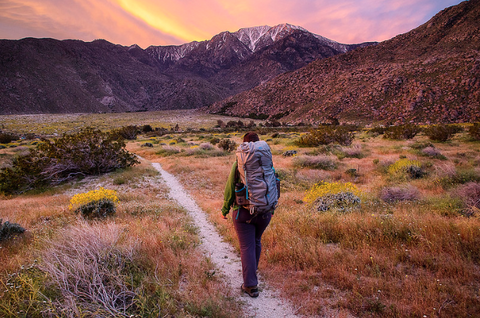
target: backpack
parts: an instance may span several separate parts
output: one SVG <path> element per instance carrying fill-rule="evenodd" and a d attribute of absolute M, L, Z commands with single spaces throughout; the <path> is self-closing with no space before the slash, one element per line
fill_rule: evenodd
<path fill-rule="evenodd" d="M 278 202 L 279 194 L 279 190 L 278 185 L 279 181 L 276 176 L 273 166 L 272 156 L 270 148 L 265 141 L 258 141 L 254 142 L 244 142 L 238 147 L 236 152 L 237 164 L 237 168 L 241 184 L 237 184 L 235 189 L 236 195 L 236 201 L 238 205 L 243 206 L 248 209 L 252 215 L 260 213 L 265 213 L 274 210 Z"/>

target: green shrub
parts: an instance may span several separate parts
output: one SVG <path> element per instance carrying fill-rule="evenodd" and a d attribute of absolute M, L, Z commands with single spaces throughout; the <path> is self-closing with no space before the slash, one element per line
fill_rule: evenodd
<path fill-rule="evenodd" d="M 312 130 L 304 136 L 301 137 L 297 142 L 299 146 L 310 147 L 316 147 L 320 145 L 326 145 L 336 143 L 346 146 L 350 146 L 354 138 L 354 133 L 349 130 L 348 127 L 338 126 L 322 126 L 316 130 Z"/>
<path fill-rule="evenodd" d="M 136 139 L 138 134 L 139 134 L 139 128 L 138 130 L 137 126 L 129 125 L 131 126 L 126 126 L 115 130 L 112 132 L 113 134 L 118 136 L 124 139 L 129 140 L 134 140 Z"/>
<path fill-rule="evenodd" d="M 417 179 L 423 177 L 425 173 L 422 168 L 420 162 L 416 160 L 411 160 L 404 158 L 406 159 L 401 159 L 397 161 L 388 167 L 388 173 L 395 177 L 403 177 L 408 176 L 413 179 Z"/>
<path fill-rule="evenodd" d="M 347 212 L 360 207 L 361 200 L 360 197 L 361 193 L 356 186 L 350 183 L 341 183 L 335 182 L 331 183 L 323 182 L 313 186 L 306 194 L 303 201 L 312 206 L 316 211 L 323 212 L 331 210 L 336 210 L 342 212 Z"/>
<path fill-rule="evenodd" d="M 16 135 L 11 133 L 4 132 L 0 132 L 0 143 L 5 144 L 11 143 L 11 142 L 19 139 L 20 138 Z"/>
<path fill-rule="evenodd" d="M 384 134 L 384 138 L 388 139 L 401 140 L 411 139 L 417 135 L 421 130 L 417 125 L 409 124 L 405 124 L 407 125 L 394 126 L 387 128 Z"/>
<path fill-rule="evenodd" d="M 69 209 L 75 209 L 74 212 L 81 215 L 86 218 L 103 218 L 115 214 L 116 210 L 115 204 L 119 201 L 117 195 L 116 191 L 107 189 L 100 187 L 100 189 L 90 191 L 86 193 L 80 193 L 73 196 L 70 201 Z"/>
<path fill-rule="evenodd" d="M 0 169 L 0 193 L 8 194 L 21 193 L 33 189 L 53 185 L 57 185 L 75 178 L 101 174 L 128 167 L 139 163 L 135 155 L 125 150 L 125 142 L 116 135 L 111 133 L 103 133 L 92 128 L 87 128 L 78 133 L 70 135 L 65 134 L 60 138 L 52 140 L 45 139 L 34 149 L 30 149 L 28 154 L 14 158 L 11 167 Z"/>
<path fill-rule="evenodd" d="M 444 142 L 452 138 L 454 135 L 462 130 L 461 126 L 453 125 L 447 125 L 441 124 L 439 125 L 433 125 L 426 128 L 424 130 L 425 135 L 429 137 L 429 139 L 435 141 Z"/>
<path fill-rule="evenodd" d="M 214 137 L 210 139 L 210 143 L 213 145 L 215 145 L 219 143 L 220 141 L 220 139 L 216 137 Z"/>
<path fill-rule="evenodd" d="M 230 152 L 235 150 L 237 146 L 235 142 L 233 140 L 227 139 L 222 139 L 218 144 L 218 146 L 219 148 L 224 150 Z"/>
<path fill-rule="evenodd" d="M 480 182 L 480 176 L 474 169 L 470 169 L 462 168 L 461 169 L 449 168 L 449 166 L 439 166 L 437 169 L 437 177 L 435 181 L 436 182 L 441 185 L 443 189 L 448 189 L 455 186 L 459 184 L 463 184 L 471 182 Z"/>
<path fill-rule="evenodd" d="M 26 231 L 25 230 L 25 229 L 18 224 L 16 223 L 11 223 L 7 221 L 3 223 L 2 224 L 3 220 L 1 218 L 0 221 L 0 241 L 2 241 L 6 240 L 15 234 L 20 234 Z"/>
<path fill-rule="evenodd" d="M 387 128 L 382 126 L 375 126 L 368 130 L 367 133 L 374 136 L 383 135 L 385 132 Z"/>
<path fill-rule="evenodd" d="M 154 131 L 152 127 L 151 126 L 151 125 L 146 124 L 148 125 L 144 125 L 141 127 L 141 131 L 144 133 L 146 133 Z"/>
<path fill-rule="evenodd" d="M 115 203 L 113 201 L 106 199 L 102 199 L 90 202 L 79 207 L 74 211 L 76 214 L 80 214 L 86 218 L 104 218 L 108 216 L 114 215 L 116 211 Z"/>
<path fill-rule="evenodd" d="M 474 123 L 472 127 L 471 125 L 468 130 L 468 132 L 471 138 L 475 140 L 480 140 L 480 123 Z"/>

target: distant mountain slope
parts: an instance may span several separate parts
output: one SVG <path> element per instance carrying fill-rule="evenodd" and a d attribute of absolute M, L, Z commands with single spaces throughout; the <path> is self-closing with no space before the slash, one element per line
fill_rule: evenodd
<path fill-rule="evenodd" d="M 112 44 L 106 41 L 99 40 L 88 43 L 71 40 L 61 41 L 50 39 L 37 39 L 29 38 L 17 41 L 0 40 L 0 114 L 41 113 L 107 112 L 143 111 L 157 108 L 181 108 L 189 98 L 201 101 L 207 105 L 222 96 L 218 89 L 201 79 L 188 79 L 176 80 L 160 72 L 158 62 L 136 46 L 129 48 Z M 195 90 L 185 90 L 186 86 L 195 87 Z M 203 100 L 206 96 L 212 96 L 211 100 Z"/>
<path fill-rule="evenodd" d="M 302 28 L 285 24 L 274 27 L 260 27 L 241 29 L 235 33 L 223 32 L 206 41 L 189 43 L 178 46 L 150 47 L 144 50 L 137 46 L 126 47 L 99 40 L 87 42 L 72 40 L 61 41 L 49 39 L 0 40 L 0 114 L 39 113 L 104 112 L 139 111 L 203 107 L 269 80 L 282 73 L 300 68 L 317 59 L 331 56 L 353 49 L 356 45 L 344 45 L 313 34 Z"/>
<path fill-rule="evenodd" d="M 228 98 L 211 106 L 207 111 L 232 115 L 266 114 L 287 121 L 300 121 L 323 122 L 334 116 L 345 121 L 382 121 L 387 123 L 418 122 L 460 122 L 480 120 L 480 0 L 470 0 L 442 11 L 429 21 L 416 29 L 379 44 L 314 62 L 303 68 L 280 76 L 253 89 Z"/>

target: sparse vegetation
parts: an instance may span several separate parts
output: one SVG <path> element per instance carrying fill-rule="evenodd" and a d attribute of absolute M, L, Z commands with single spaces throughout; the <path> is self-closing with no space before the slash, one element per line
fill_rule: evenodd
<path fill-rule="evenodd" d="M 264 233 L 262 258 L 258 266 L 263 278 L 280 290 L 281 295 L 303 305 L 297 313 L 302 316 L 413 317 L 474 317 L 480 307 L 475 291 L 480 288 L 478 269 L 480 261 L 478 203 L 480 143 L 469 141 L 470 132 L 458 132 L 451 142 L 437 143 L 423 134 L 414 135 L 413 140 L 392 140 L 354 132 L 360 142 L 349 146 L 334 144 L 299 148 L 293 141 L 308 134 L 307 129 L 257 128 L 262 139 L 274 139 L 268 142 L 274 155 L 274 165 L 282 180 L 282 196 L 271 224 Z M 29 229 L 36 239 L 24 235 L 1 243 L 0 284 L 0 317 L 21 311 L 24 316 L 94 311 L 108 315 L 108 310 L 124 310 L 110 305 L 87 304 L 82 297 L 69 297 L 49 272 L 41 259 L 34 263 L 35 254 L 46 258 L 54 251 L 51 246 L 63 246 L 54 253 L 64 253 L 74 233 L 86 232 L 79 241 L 92 246 L 109 238 L 94 233 L 116 233 L 118 240 L 110 245 L 111 254 L 105 253 L 103 277 L 126 295 L 121 301 L 126 306 L 134 302 L 124 313 L 136 316 L 243 316 L 234 299 L 222 295 L 222 279 L 213 274 L 216 268 L 195 249 L 199 242 L 195 228 L 185 213 L 168 200 L 164 186 L 157 176 L 141 165 L 50 190 L 56 195 L 40 193 L 0 198 L 0 215 Z M 215 125 L 218 117 L 212 117 L 205 131 L 187 132 L 189 125 L 183 122 L 179 125 L 186 131 L 171 132 L 153 140 L 142 139 L 142 134 L 126 145 L 128 150 L 151 160 L 159 161 L 165 169 L 177 177 L 212 220 L 217 220 L 226 179 L 235 159 L 233 153 L 205 145 L 215 138 L 240 143 L 242 132 L 208 128 Z M 116 206 L 115 218 L 107 218 L 100 222 L 84 221 L 66 210 L 73 194 L 87 192 L 96 184 L 116 190 L 120 201 Z M 297 163 L 301 159 L 330 158 L 337 168 L 325 170 Z M 231 222 L 214 221 L 221 234 L 238 249 L 235 231 Z M 15 155 L 14 150 L 31 144 L 0 150 L 3 161 Z M 112 270 L 109 255 L 119 261 L 118 271 Z M 170 147 L 177 149 L 167 156 L 163 150 Z M 154 148 L 140 147 L 147 141 L 154 144 Z M 172 147 L 164 144 L 182 139 Z M 298 151 L 290 156 L 282 155 L 291 150 Z M 108 294 L 117 295 L 112 289 Z"/>

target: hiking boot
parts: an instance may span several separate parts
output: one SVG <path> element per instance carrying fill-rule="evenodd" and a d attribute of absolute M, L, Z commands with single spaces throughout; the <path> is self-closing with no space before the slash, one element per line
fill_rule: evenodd
<path fill-rule="evenodd" d="M 246 293 L 251 297 L 255 298 L 259 296 L 258 286 L 249 287 L 245 287 L 242 283 L 241 290 Z"/>

